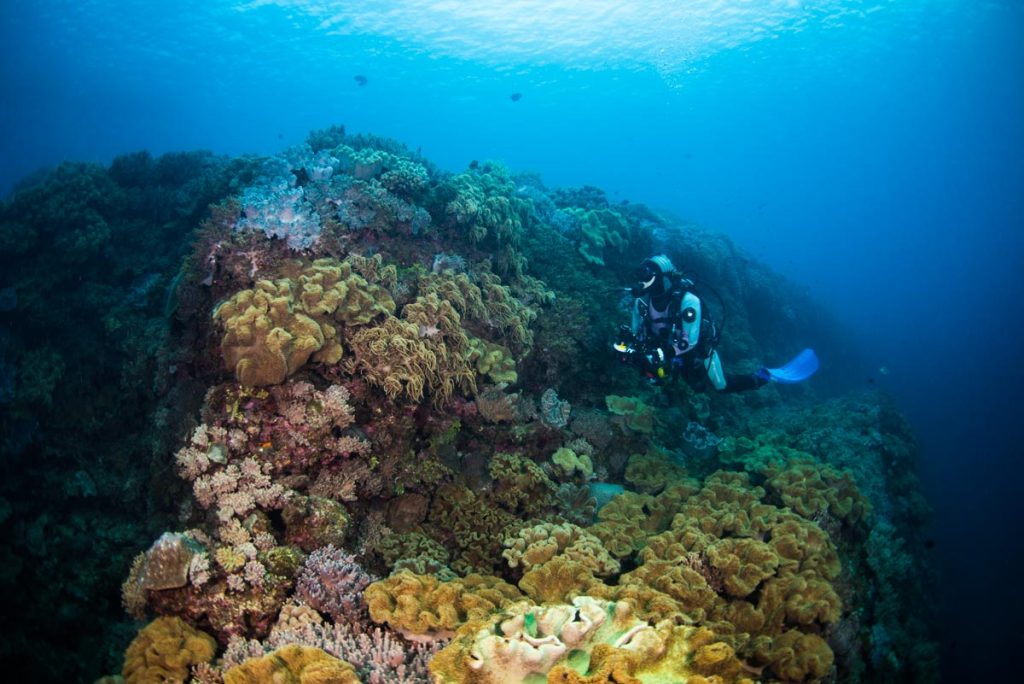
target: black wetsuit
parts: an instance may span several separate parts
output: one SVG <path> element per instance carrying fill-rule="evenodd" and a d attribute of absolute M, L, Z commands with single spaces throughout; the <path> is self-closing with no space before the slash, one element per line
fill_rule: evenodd
<path fill-rule="evenodd" d="M 658 297 L 639 297 L 634 303 L 634 335 L 651 351 L 659 348 L 664 356 L 664 365 L 672 379 L 681 378 L 694 390 L 705 391 L 715 386 L 709 377 L 708 361 L 715 352 L 718 335 L 715 323 L 701 305 L 701 319 L 697 344 L 691 348 L 685 340 L 680 340 L 680 332 L 683 325 L 681 314 L 683 298 L 688 294 L 700 301 L 696 295 L 680 288 L 676 288 Z M 766 382 L 755 374 L 735 374 L 723 373 L 725 387 L 718 391 L 730 393 L 757 389 Z M 641 325 L 637 326 L 637 317 L 641 320 Z M 641 313 L 645 308 L 647 313 Z"/>

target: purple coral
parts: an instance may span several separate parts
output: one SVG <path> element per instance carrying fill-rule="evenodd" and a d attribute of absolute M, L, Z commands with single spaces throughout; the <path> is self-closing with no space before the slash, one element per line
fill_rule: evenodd
<path fill-rule="evenodd" d="M 356 562 L 355 557 L 332 545 L 315 550 L 310 554 L 299 576 L 295 594 L 318 611 L 328 615 L 336 622 L 354 622 L 359 620 L 365 611 L 365 605 L 362 595 L 363 590 L 377 578 L 368 573 Z"/>
<path fill-rule="evenodd" d="M 274 158 L 264 165 L 263 173 L 254 185 L 246 189 L 242 194 L 241 201 L 243 215 L 235 225 L 235 231 L 260 231 L 268 236 L 285 240 L 290 248 L 297 250 L 306 249 L 317 243 L 321 232 L 320 217 L 306 198 L 304 188 L 297 185 L 297 179 L 291 171 L 290 164 L 282 159 Z"/>

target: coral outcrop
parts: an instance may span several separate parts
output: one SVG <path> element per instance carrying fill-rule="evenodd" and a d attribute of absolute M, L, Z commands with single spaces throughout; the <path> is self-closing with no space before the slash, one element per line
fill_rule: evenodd
<path fill-rule="evenodd" d="M 7 653 L 51 653 L 67 632 L 83 635 L 74 657 L 52 658 L 53 680 L 78 681 L 122 665 L 104 654 L 92 609 L 130 636 L 136 619 L 160 616 L 137 635 L 122 664 L 128 681 L 362 681 L 373 684 L 444 682 L 932 682 L 934 653 L 917 579 L 928 576 L 917 532 L 928 514 L 912 480 L 913 438 L 895 412 L 876 397 L 822 399 L 814 385 L 737 395 L 708 394 L 681 381 L 657 387 L 602 354 L 629 306 L 616 294 L 638 261 L 657 249 L 711 279 L 730 318 L 720 349 L 732 368 L 751 368 L 789 352 L 796 332 L 814 332 L 815 305 L 764 267 L 742 259 L 724 237 L 697 234 L 637 204 L 612 203 L 596 188 L 548 189 L 538 178 L 486 162 L 451 175 L 394 142 L 332 128 L 273 158 L 226 161 L 204 157 L 120 158 L 109 168 L 65 165 L 0 208 L 0 317 L 10 324 L 0 336 L 0 439 L 12 460 L 0 499 L 0 524 L 12 531 L 0 579 L 26 629 L 3 643 Z M 118 574 L 128 619 L 88 598 Z M 56 492 L 69 506 L 51 514 L 36 501 Z M 51 332 L 76 330 L 74 344 Z"/>

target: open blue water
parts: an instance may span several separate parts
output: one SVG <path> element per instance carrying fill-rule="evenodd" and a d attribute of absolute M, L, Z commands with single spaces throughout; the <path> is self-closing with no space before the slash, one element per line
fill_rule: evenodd
<path fill-rule="evenodd" d="M 45 0 L 1 5 L 0 18 L 0 192 L 6 194 L 24 174 L 64 159 L 107 161 L 123 151 L 208 149 L 226 154 L 275 152 L 332 123 L 398 139 L 453 172 L 474 159 L 500 159 L 516 170 L 538 170 L 549 185 L 599 185 L 613 198 L 642 202 L 727 233 L 748 251 L 799 283 L 832 309 L 869 360 L 861 374 L 893 394 L 916 428 L 922 448 L 921 474 L 935 511 L 935 550 L 942 570 L 945 674 L 952 681 L 982 681 L 999 673 L 1024 641 L 1019 569 L 1022 563 L 1021 430 L 1024 224 L 1024 7 L 1011 0 L 775 1 L 705 0 L 620 3 L 608 0 L 475 2 L 187 1 L 172 3 Z"/>

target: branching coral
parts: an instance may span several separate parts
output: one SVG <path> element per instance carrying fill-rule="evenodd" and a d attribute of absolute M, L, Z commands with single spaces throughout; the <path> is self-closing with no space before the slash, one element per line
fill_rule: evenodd
<path fill-rule="evenodd" d="M 353 556 L 342 551 L 331 545 L 312 551 L 298 577 L 296 585 L 296 595 L 315 609 L 337 621 L 345 619 L 357 619 L 360 612 L 365 611 L 365 604 L 362 598 L 362 591 L 376 578 L 366 572 Z"/>

